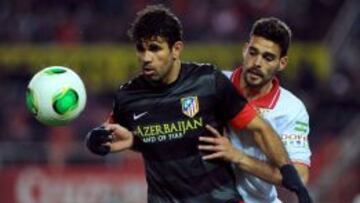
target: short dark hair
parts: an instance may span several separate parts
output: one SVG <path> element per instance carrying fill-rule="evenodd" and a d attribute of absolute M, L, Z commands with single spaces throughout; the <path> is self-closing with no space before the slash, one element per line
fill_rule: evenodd
<path fill-rule="evenodd" d="M 154 5 L 148 6 L 144 9 L 138 12 L 137 16 L 128 32 L 128 34 L 133 41 L 138 42 L 145 39 L 149 39 L 157 36 L 165 38 L 167 41 L 170 48 L 178 41 L 182 41 L 183 37 L 182 25 L 180 21 L 176 15 L 172 13 L 169 9 L 160 4 L 158 5 Z"/>
<path fill-rule="evenodd" d="M 291 42 L 292 33 L 290 29 L 287 25 L 287 24 L 280 20 L 280 19 L 274 17 L 270 17 L 268 18 L 262 18 L 256 21 L 252 28 L 250 35 L 250 37 L 254 35 L 257 36 L 263 37 L 276 43 L 280 46 L 281 50 L 280 56 L 282 57 L 286 55 L 287 55 L 288 49 Z"/>

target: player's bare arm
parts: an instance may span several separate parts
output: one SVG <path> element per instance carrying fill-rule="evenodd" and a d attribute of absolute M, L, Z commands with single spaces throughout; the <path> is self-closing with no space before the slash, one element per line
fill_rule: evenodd
<path fill-rule="evenodd" d="M 309 166 L 308 166 L 304 164 L 299 163 L 295 163 L 293 164 L 301 178 L 303 183 L 304 183 L 306 186 L 309 180 L 310 172 Z"/>
<path fill-rule="evenodd" d="M 249 124 L 246 127 L 247 129 L 252 131 L 254 134 L 255 141 L 261 149 L 266 155 L 274 164 L 280 168 L 282 166 L 290 163 L 290 161 L 287 153 L 284 147 L 282 142 L 277 134 L 270 125 L 258 116 L 255 117 L 255 118 L 251 120 Z"/>
<path fill-rule="evenodd" d="M 203 141 L 211 145 L 200 145 L 198 149 L 212 151 L 215 153 L 208 155 L 204 156 L 204 159 L 222 158 L 228 161 L 236 163 L 240 162 L 246 155 L 234 148 L 227 138 L 223 137 L 218 131 L 208 124 L 206 127 L 215 137 L 200 137 L 200 141 Z M 278 137 L 275 137 L 273 142 L 272 140 L 268 141 L 267 140 L 263 141 L 261 139 L 261 148 L 266 150 L 276 148 L 275 150 L 270 150 L 269 154 L 273 154 L 273 156 L 283 156 L 279 159 L 280 167 L 289 163 L 289 159 L 285 150 L 282 143 Z M 248 125 L 252 125 L 250 129 L 256 129 L 256 122 L 264 123 L 265 127 L 267 124 L 258 117 L 255 117 Z M 266 135 L 268 129 L 258 130 L 258 133 L 262 133 Z M 272 136 L 277 136 L 270 126 L 268 130 L 274 135 Z M 255 125 L 253 121 L 258 119 L 258 121 L 255 121 Z M 266 144 L 268 142 L 271 144 Z M 267 136 L 262 136 L 265 137 Z"/>
<path fill-rule="evenodd" d="M 232 144 L 227 137 L 225 132 L 223 137 L 216 129 L 209 125 L 206 126 L 207 130 L 212 133 L 213 137 L 200 137 L 200 139 L 204 144 L 199 145 L 199 149 L 205 151 L 212 152 L 212 153 L 203 157 L 205 160 L 209 160 L 217 158 L 221 158 L 228 161 L 233 162 L 238 167 L 243 170 L 256 176 L 266 181 L 277 185 L 281 185 L 282 181 L 282 176 L 278 167 L 268 162 L 256 159 L 236 149 Z M 309 167 L 303 164 L 299 164 L 295 163 L 294 165 L 302 180 L 305 185 L 308 181 L 309 173 Z"/>
<path fill-rule="evenodd" d="M 268 182 L 273 184 L 280 185 L 282 184 L 282 176 L 278 167 L 268 162 L 254 158 L 250 156 L 243 154 L 242 159 L 238 159 L 236 163 L 235 161 L 236 166 L 243 170 L 256 176 Z M 303 164 L 295 164 L 297 163 L 293 164 L 299 175 L 303 183 L 306 185 L 308 181 L 309 173 L 309 167 Z M 225 137 L 221 137 L 221 139 L 228 139 Z"/>
<path fill-rule="evenodd" d="M 228 161 L 232 162 L 239 168 L 256 176 L 274 184 L 281 185 L 282 177 L 277 167 L 266 162 L 258 160 L 247 155 L 241 151 L 235 148 L 225 134 L 223 137 L 216 129 L 209 125 L 205 127 L 215 136 L 213 137 L 200 137 L 200 140 L 205 144 L 199 145 L 199 149 L 212 153 L 203 157 L 205 160 L 209 160 L 217 158 L 221 158 Z"/>
<path fill-rule="evenodd" d="M 273 183 L 278 185 L 282 185 L 288 189 L 296 193 L 299 199 L 299 202 L 312 202 L 310 197 L 303 183 L 306 178 L 306 182 L 308 175 L 304 175 L 305 179 L 302 176 L 301 180 L 297 173 L 306 174 L 306 173 L 303 167 L 300 169 L 301 173 L 294 167 L 289 164 L 284 165 L 279 168 L 268 163 L 263 162 L 252 158 L 246 155 L 240 151 L 234 148 L 228 139 L 220 134 L 217 130 L 208 125 L 206 127 L 215 137 L 205 137 L 203 136 L 199 138 L 199 140 L 208 144 L 199 145 L 199 149 L 212 152 L 211 154 L 203 156 L 204 160 L 209 160 L 219 158 L 221 158 L 234 163 L 239 167 L 265 180 Z M 263 147 L 267 145 L 262 143 Z"/>
<path fill-rule="evenodd" d="M 264 128 L 269 131 L 268 132 L 260 133 L 257 132 L 259 131 L 254 130 L 254 139 L 258 145 L 267 156 L 267 157 L 271 159 L 268 153 L 272 153 L 271 151 L 267 152 L 268 147 L 276 147 L 274 146 L 269 145 L 273 142 L 277 142 L 276 143 L 281 145 L 282 147 L 277 150 L 282 151 L 283 149 L 287 155 L 285 148 L 279 137 L 280 136 L 275 135 L 277 134 L 273 129 L 268 123 L 261 119 L 260 118 L 261 121 L 260 126 L 262 122 L 263 123 L 264 123 L 268 126 Z M 273 163 L 269 163 L 267 169 L 269 169 L 267 172 L 273 171 L 275 180 L 269 182 L 273 182 L 274 184 L 278 184 L 278 181 L 282 181 L 281 175 L 279 169 L 282 165 L 276 164 L 279 162 L 275 162 Z M 293 164 L 297 171 L 303 183 L 307 183 L 309 174 L 309 169 L 306 165 L 300 164 Z M 250 165 L 252 161 L 254 165 L 259 164 L 256 162 L 261 162 L 261 161 L 254 159 L 251 160 L 250 161 L 249 159 Z M 287 156 L 287 164 L 291 162 Z M 266 163 L 261 164 L 265 167 L 266 167 L 267 163 Z M 271 136 L 265 136 L 263 135 L 268 134 L 273 135 Z M 256 129 L 257 122 L 259 121 L 255 121 L 255 127 Z M 251 128 L 254 126 L 249 126 L 251 123 L 246 127 Z M 275 167 L 279 165 L 279 168 Z M 259 177 L 263 177 L 261 175 L 261 173 Z M 260 171 L 262 170 L 259 166 Z M 273 140 L 274 141 L 269 141 L 269 140 Z M 268 181 L 270 180 L 265 179 Z M 277 152 L 272 152 L 275 153 Z M 284 160 L 279 160 L 282 161 Z"/>

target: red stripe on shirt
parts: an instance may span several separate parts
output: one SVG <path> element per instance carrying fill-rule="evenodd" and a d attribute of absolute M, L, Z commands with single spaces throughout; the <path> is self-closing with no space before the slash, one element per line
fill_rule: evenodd
<path fill-rule="evenodd" d="M 244 107 L 230 122 L 233 127 L 237 129 L 241 129 L 245 127 L 254 119 L 257 114 L 257 113 L 252 106 L 249 103 L 244 106 Z"/>
<path fill-rule="evenodd" d="M 278 100 L 280 96 L 280 86 L 279 81 L 275 76 L 272 81 L 272 85 L 273 85 L 272 89 L 267 94 L 260 97 L 256 99 L 249 101 L 251 104 L 257 107 L 264 108 L 273 109 L 277 103 Z M 242 72 L 242 67 L 240 66 L 233 72 L 230 78 L 232 82 L 235 86 L 240 94 L 244 96 L 244 91 L 240 86 L 240 79 Z"/>

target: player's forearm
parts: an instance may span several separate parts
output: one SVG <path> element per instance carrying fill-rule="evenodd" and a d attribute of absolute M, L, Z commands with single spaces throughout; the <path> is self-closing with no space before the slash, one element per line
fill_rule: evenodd
<path fill-rule="evenodd" d="M 270 164 L 270 163 L 260 160 L 254 158 L 247 155 L 243 155 L 242 158 L 237 160 L 236 165 L 238 167 L 244 171 L 256 176 L 270 183 L 278 185 L 281 185 L 282 181 L 282 177 L 279 170 L 276 166 Z"/>
<path fill-rule="evenodd" d="M 261 119 L 259 118 L 255 118 L 259 120 L 253 122 L 257 122 L 254 131 L 255 140 L 258 145 L 267 156 L 269 160 L 273 162 L 276 166 L 280 167 L 286 164 L 290 163 L 290 161 L 287 153 L 279 137 L 270 125 Z"/>
<path fill-rule="evenodd" d="M 300 163 L 295 163 L 294 166 L 298 173 L 301 179 L 305 186 L 308 182 L 309 178 L 309 172 L 310 174 L 309 168 L 308 166 Z"/>
<path fill-rule="evenodd" d="M 290 162 L 288 156 L 288 155 L 284 148 L 283 144 L 279 138 L 272 129 L 270 130 L 263 131 L 257 132 L 255 134 L 255 140 L 269 159 L 277 166 L 280 167 Z"/>

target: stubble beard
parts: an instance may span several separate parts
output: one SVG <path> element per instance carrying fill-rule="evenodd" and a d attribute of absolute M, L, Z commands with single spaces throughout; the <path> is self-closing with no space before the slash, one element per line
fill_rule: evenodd
<path fill-rule="evenodd" d="M 246 86 L 252 89 L 260 89 L 264 86 L 269 82 L 271 81 L 272 77 L 272 76 L 267 77 L 262 73 L 261 75 L 257 75 L 258 79 L 254 80 L 251 79 L 249 73 L 245 73 L 244 78 L 244 79 Z"/>

